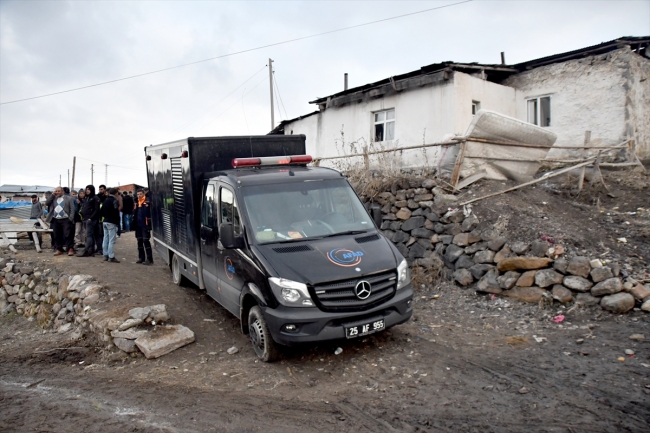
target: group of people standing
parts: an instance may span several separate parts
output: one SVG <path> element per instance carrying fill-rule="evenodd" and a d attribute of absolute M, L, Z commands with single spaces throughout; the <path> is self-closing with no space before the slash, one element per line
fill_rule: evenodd
<path fill-rule="evenodd" d="M 70 256 L 85 257 L 102 256 L 105 262 L 121 263 L 115 256 L 114 247 L 116 240 L 123 232 L 134 230 L 138 244 L 138 263 L 149 265 L 153 263 L 151 243 L 151 217 L 149 203 L 145 190 L 138 190 L 135 199 L 131 193 L 122 193 L 116 188 L 107 188 L 101 184 L 97 193 L 93 185 L 87 185 L 85 189 L 71 194 L 67 187 L 57 187 L 44 203 L 47 213 L 46 221 L 52 229 L 52 247 L 55 255 L 62 255 L 66 253 Z M 42 218 L 44 211 L 36 196 L 32 196 L 32 206 L 31 219 Z M 75 252 L 75 247 L 79 248 L 79 252 Z"/>

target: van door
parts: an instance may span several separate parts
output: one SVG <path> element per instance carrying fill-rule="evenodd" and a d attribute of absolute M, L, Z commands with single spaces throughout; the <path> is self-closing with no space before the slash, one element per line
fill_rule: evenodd
<path fill-rule="evenodd" d="M 218 271 L 221 289 L 221 304 L 233 314 L 238 317 L 240 313 L 240 296 L 242 288 L 244 284 L 244 264 L 241 256 L 242 252 L 234 249 L 225 249 L 220 242 L 218 246 L 220 254 L 221 263 L 218 267 Z M 219 184 L 219 210 L 218 214 L 219 224 L 228 222 L 233 224 L 235 236 L 241 236 L 243 232 L 241 220 L 234 194 L 231 188 L 223 184 Z"/>
<path fill-rule="evenodd" d="M 217 270 L 219 258 L 217 245 L 218 241 L 218 222 L 216 186 L 216 182 L 210 182 L 205 187 L 202 205 L 200 235 L 202 267 L 203 279 L 208 293 L 212 298 L 221 303 L 218 281 L 219 278 Z"/>

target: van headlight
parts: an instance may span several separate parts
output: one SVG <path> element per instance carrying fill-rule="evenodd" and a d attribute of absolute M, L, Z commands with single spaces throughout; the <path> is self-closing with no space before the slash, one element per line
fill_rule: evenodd
<path fill-rule="evenodd" d="M 410 271 L 407 261 L 404 258 L 400 263 L 397 268 L 398 273 L 397 290 L 402 288 L 409 284 L 411 280 Z"/>
<path fill-rule="evenodd" d="M 269 283 L 275 296 L 282 305 L 293 307 L 313 307 L 314 305 L 306 285 L 302 283 L 280 278 L 270 277 L 269 279 Z"/>

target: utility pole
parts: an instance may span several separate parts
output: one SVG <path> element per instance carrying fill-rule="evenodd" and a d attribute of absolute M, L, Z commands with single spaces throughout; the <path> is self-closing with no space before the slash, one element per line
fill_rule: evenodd
<path fill-rule="evenodd" d="M 91 185 L 94 185 L 94 170 L 93 168 L 94 164 L 91 164 Z"/>
<path fill-rule="evenodd" d="M 75 173 L 76 165 L 76 156 L 74 156 L 73 159 L 72 178 L 70 187 L 72 191 L 73 190 L 74 190 Z"/>
<path fill-rule="evenodd" d="M 271 117 L 271 129 L 272 131 L 275 127 L 274 116 L 273 93 L 273 77 L 272 64 L 273 60 L 269 58 L 268 64 L 269 70 L 270 91 L 270 95 Z"/>
<path fill-rule="evenodd" d="M 106 185 L 108 184 L 107 180 L 108 172 L 108 164 L 105 164 L 105 180 L 104 184 Z"/>
<path fill-rule="evenodd" d="M 61 174 L 59 177 L 59 188 L 61 185 Z"/>
<path fill-rule="evenodd" d="M 69 189 L 70 187 L 70 169 L 68 169 L 68 180 L 67 185 Z"/>

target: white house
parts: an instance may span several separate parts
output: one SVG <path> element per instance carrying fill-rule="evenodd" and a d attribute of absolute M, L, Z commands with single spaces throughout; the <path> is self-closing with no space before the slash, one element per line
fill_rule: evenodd
<path fill-rule="evenodd" d="M 591 131 L 591 144 L 596 145 L 615 145 L 634 137 L 638 157 L 650 158 L 650 36 L 642 37 L 625 37 L 586 48 L 513 65 L 466 64 L 451 62 L 433 64 L 408 73 L 340 92 L 311 102 L 318 106 L 318 111 L 283 122 L 270 133 L 275 134 L 306 134 L 308 153 L 319 158 L 360 152 L 364 145 L 371 149 L 409 146 L 439 142 L 450 134 L 463 135 L 477 109 L 491 110 L 547 128 L 558 135 L 557 146 L 583 146 L 585 131 Z M 440 148 L 432 147 L 425 150 L 403 151 L 399 164 L 404 167 L 432 164 L 439 156 Z M 550 157 L 558 157 L 559 150 L 548 153 Z"/>

